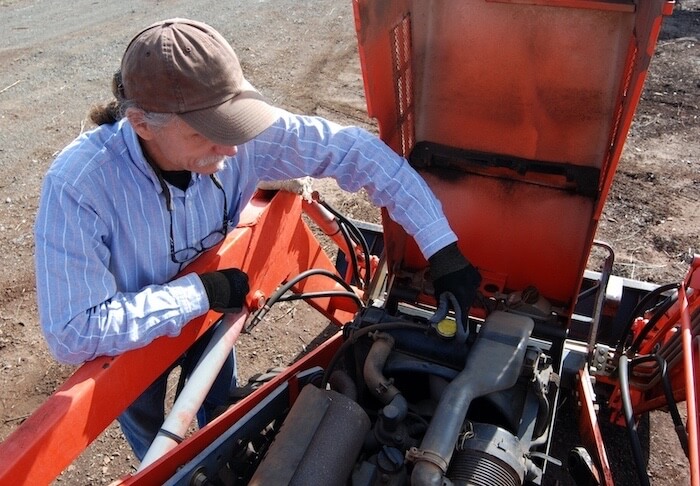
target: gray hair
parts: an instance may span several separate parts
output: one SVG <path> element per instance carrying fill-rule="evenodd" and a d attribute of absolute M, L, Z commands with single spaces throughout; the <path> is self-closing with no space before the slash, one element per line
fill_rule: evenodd
<path fill-rule="evenodd" d="M 168 113 L 148 112 L 137 106 L 133 102 L 129 102 L 130 106 L 126 106 L 123 110 L 124 116 L 130 108 L 142 111 L 143 121 L 145 122 L 154 130 L 158 130 L 163 128 L 177 118 L 177 115 L 173 113 Z"/>

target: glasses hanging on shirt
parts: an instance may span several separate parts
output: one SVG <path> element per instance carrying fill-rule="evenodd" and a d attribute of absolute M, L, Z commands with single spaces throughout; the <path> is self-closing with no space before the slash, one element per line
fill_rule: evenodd
<path fill-rule="evenodd" d="M 226 193 L 219 179 L 213 174 L 209 176 L 216 186 L 223 194 L 223 207 L 222 226 L 201 239 L 197 244 L 177 250 L 175 250 L 173 210 L 172 197 L 170 191 L 160 173 L 158 173 L 158 178 L 161 184 L 166 200 L 167 207 L 170 219 L 170 225 L 169 240 L 171 260 L 175 263 L 181 265 L 188 262 L 207 250 L 211 249 L 223 240 L 227 233 L 228 227 L 228 203 Z"/>

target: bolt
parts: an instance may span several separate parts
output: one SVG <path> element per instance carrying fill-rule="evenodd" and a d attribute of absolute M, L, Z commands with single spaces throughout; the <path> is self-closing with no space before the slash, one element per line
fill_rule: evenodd
<path fill-rule="evenodd" d="M 261 308 L 265 305 L 266 300 L 267 300 L 265 295 L 262 291 L 258 290 L 256 290 L 253 294 L 253 296 L 251 306 L 254 308 L 251 310 L 257 310 Z"/>

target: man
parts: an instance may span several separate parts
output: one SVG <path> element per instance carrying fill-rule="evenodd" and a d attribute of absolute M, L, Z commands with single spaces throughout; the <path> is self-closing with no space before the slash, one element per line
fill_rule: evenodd
<path fill-rule="evenodd" d="M 453 292 L 466 315 L 481 277 L 456 248 L 456 238 L 431 190 L 409 165 L 378 139 L 360 128 L 339 126 L 319 118 L 294 115 L 269 105 L 244 78 L 236 54 L 224 38 L 208 25 L 185 19 L 173 19 L 156 23 L 137 34 L 127 47 L 112 87 L 117 101 L 93 111 L 91 117 L 100 127 L 79 137 L 60 153 L 45 177 L 35 228 L 37 288 L 42 327 L 52 353 L 62 362 L 77 364 L 102 355 L 115 355 L 146 345 L 161 335 L 178 335 L 185 324 L 211 309 L 222 312 L 242 307 L 248 290 L 247 275 L 236 269 L 174 277 L 199 254 L 222 240 L 227 230 L 236 226 L 240 211 L 251 198 L 259 182 L 310 176 L 335 178 L 341 187 L 352 192 L 364 187 L 375 204 L 386 207 L 390 215 L 412 235 L 431 264 L 436 293 Z M 137 457 L 142 459 L 163 421 L 166 374 L 138 398 L 118 420 Z M 219 376 L 198 419 L 204 424 L 235 384 L 235 362 L 232 358 Z"/>

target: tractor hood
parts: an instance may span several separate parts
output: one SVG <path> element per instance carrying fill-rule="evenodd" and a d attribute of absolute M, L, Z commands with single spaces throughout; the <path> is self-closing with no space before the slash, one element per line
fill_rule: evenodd
<path fill-rule="evenodd" d="M 381 138 L 416 167 L 440 200 L 464 254 L 482 271 L 484 294 L 517 291 L 532 286 L 553 303 L 572 312 L 604 204 L 640 94 L 663 16 L 670 14 L 674 3 L 660 0 L 412 0 L 377 1 L 354 0 L 357 32 L 369 116 L 376 118 Z M 395 274 L 420 272 L 428 266 L 413 240 L 385 215 L 384 228 L 389 268 Z"/>

